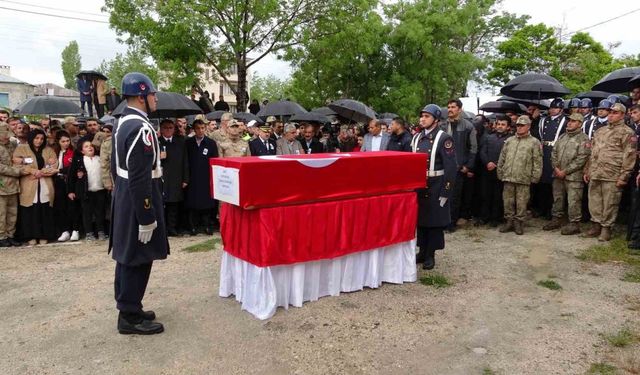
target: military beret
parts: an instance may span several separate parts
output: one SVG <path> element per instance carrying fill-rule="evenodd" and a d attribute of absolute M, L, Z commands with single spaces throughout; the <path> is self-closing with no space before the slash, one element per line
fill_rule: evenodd
<path fill-rule="evenodd" d="M 626 113 L 626 107 L 621 103 L 616 103 L 611 106 L 611 111 Z"/>
<path fill-rule="evenodd" d="M 531 121 L 529 117 L 525 115 L 520 115 L 522 116 L 519 116 L 516 122 L 516 125 L 530 125 L 531 123 Z"/>
<path fill-rule="evenodd" d="M 584 118 L 582 114 L 578 113 L 574 113 L 569 116 L 569 120 L 572 120 L 582 122 L 584 121 Z"/>

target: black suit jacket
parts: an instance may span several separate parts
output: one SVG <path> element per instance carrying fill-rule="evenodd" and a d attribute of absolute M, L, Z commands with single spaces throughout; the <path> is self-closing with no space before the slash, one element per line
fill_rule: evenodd
<path fill-rule="evenodd" d="M 175 136 L 171 138 L 170 144 L 164 137 L 160 136 L 159 141 L 161 151 L 165 150 L 167 155 L 165 159 L 161 159 L 161 163 L 163 174 L 163 198 L 165 202 L 180 202 L 184 199 L 182 183 L 189 183 L 189 167 L 187 159 L 187 153 L 185 145 L 185 138 L 180 136 Z"/>
<path fill-rule="evenodd" d="M 305 154 L 312 154 L 323 153 L 324 151 L 324 146 L 317 139 L 313 138 L 311 142 L 310 147 L 307 146 L 307 141 L 304 139 L 299 140 L 304 150 Z"/>
<path fill-rule="evenodd" d="M 276 142 L 270 138 L 266 140 L 271 147 L 268 150 L 261 138 L 255 138 L 249 142 L 250 151 L 252 156 L 276 155 Z"/>

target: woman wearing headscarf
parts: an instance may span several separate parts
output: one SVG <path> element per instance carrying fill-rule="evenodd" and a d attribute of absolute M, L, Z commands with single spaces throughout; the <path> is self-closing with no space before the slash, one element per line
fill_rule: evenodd
<path fill-rule="evenodd" d="M 23 165 L 25 170 L 31 174 L 20 177 L 19 214 L 19 225 L 22 238 L 28 240 L 29 245 L 35 245 L 39 239 L 40 244 L 45 244 L 50 240 L 55 239 L 55 230 L 53 206 L 55 193 L 53 181 L 53 177 L 58 171 L 58 159 L 53 149 L 46 145 L 46 133 L 39 129 L 34 129 L 29 133 L 26 144 L 19 145 L 14 152 L 14 163 Z"/>

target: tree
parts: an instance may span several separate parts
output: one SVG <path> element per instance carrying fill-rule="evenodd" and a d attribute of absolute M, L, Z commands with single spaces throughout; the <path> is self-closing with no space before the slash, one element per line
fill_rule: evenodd
<path fill-rule="evenodd" d="M 158 87 L 161 81 L 158 68 L 154 65 L 147 62 L 148 58 L 138 49 L 134 47 L 130 49 L 124 54 L 117 54 L 111 61 L 103 60 L 96 70 L 104 74 L 108 77 L 109 84 L 119 89 L 124 75 L 131 72 L 138 72 L 146 74 Z"/>
<path fill-rule="evenodd" d="M 149 1 L 105 0 L 105 10 L 110 12 L 110 23 L 120 37 L 125 37 L 128 43 L 139 43 L 158 63 L 160 68 L 169 72 L 171 79 L 184 85 L 182 90 L 187 91 L 187 85 L 195 84 L 198 88 L 198 77 L 203 65 L 211 65 L 236 95 L 239 110 L 244 110 L 246 106 L 247 70 L 269 53 L 276 53 L 299 42 L 298 36 L 317 35 L 315 25 L 322 18 L 332 14 L 332 8 L 341 6 L 342 0 L 325 1 L 319 0 L 265 0 L 257 1 L 235 0 L 153 0 Z M 231 82 L 227 73 L 232 65 L 236 65 L 238 77 L 237 86 Z"/>
<path fill-rule="evenodd" d="M 69 43 L 63 50 L 61 54 L 62 60 L 61 65 L 62 71 L 65 81 L 64 87 L 68 89 L 76 89 L 76 75 L 81 69 L 81 58 L 79 52 L 79 48 L 78 43 L 74 40 Z"/>
<path fill-rule="evenodd" d="M 290 89 L 291 81 L 287 80 L 279 79 L 272 75 L 269 75 L 265 77 L 257 76 L 257 75 L 253 77 L 251 84 L 251 98 L 261 102 L 266 99 L 271 102 L 274 101 L 283 100 L 290 97 Z"/>

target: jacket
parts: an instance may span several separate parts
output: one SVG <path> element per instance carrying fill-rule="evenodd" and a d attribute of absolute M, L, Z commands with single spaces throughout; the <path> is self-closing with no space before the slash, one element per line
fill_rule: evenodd
<path fill-rule="evenodd" d="M 22 168 L 18 166 L 14 166 L 12 161 L 13 151 L 13 147 L 10 142 L 9 144 L 0 144 L 0 196 L 13 195 L 19 193 L 19 178 L 21 175 Z"/>
<path fill-rule="evenodd" d="M 483 169 L 486 169 L 486 165 L 491 162 L 497 164 L 499 160 L 502 149 L 505 143 L 510 136 L 506 131 L 504 134 L 495 133 L 489 134 L 485 134 L 482 139 L 480 145 L 479 159 L 481 160 L 482 165 Z"/>
<path fill-rule="evenodd" d="M 363 152 L 368 152 L 372 151 L 372 143 L 373 135 L 370 133 L 366 133 L 364 137 L 363 143 L 360 151 Z M 381 132 L 381 137 L 382 137 L 380 145 L 379 151 L 383 151 L 387 149 L 387 146 L 389 142 L 389 134 L 385 132 Z M 342 148 L 341 151 L 343 151 Z"/>
<path fill-rule="evenodd" d="M 276 155 L 304 154 L 304 150 L 301 145 L 299 141 L 294 139 L 291 143 L 287 142 L 283 136 L 282 138 L 278 139 L 276 143 Z"/>
<path fill-rule="evenodd" d="M 500 181 L 527 185 L 539 182 L 542 172 L 542 148 L 540 142 L 534 137 L 528 134 L 526 136 L 520 137 L 516 135 L 507 139 L 501 152 L 497 168 L 497 176 Z"/>
<path fill-rule="evenodd" d="M 394 134 L 390 134 L 389 141 L 387 145 L 386 150 L 391 151 L 395 151 L 412 152 L 411 145 L 412 137 L 410 133 L 406 131 L 404 131 L 398 135 Z"/>
<path fill-rule="evenodd" d="M 626 182 L 633 170 L 636 159 L 636 150 L 637 138 L 633 130 L 620 121 L 616 123 L 609 123 L 608 125 L 597 130 L 592 140 L 592 150 L 587 169 L 590 179 L 615 182 L 616 181 L 622 181 Z"/>
<path fill-rule="evenodd" d="M 467 167 L 467 169 L 471 170 L 475 167 L 476 157 L 478 149 L 476 130 L 472 123 L 466 119 L 461 117 L 457 120 L 444 122 L 441 126 L 441 129 L 451 136 L 452 136 L 455 147 L 456 157 L 458 168 Z"/>
<path fill-rule="evenodd" d="M 112 144 L 112 137 L 104 139 L 101 145 L 102 152 L 100 153 L 101 169 L 101 175 L 103 184 L 106 189 L 111 190 L 113 186 L 113 180 L 111 174 L 111 166 Z"/>
<path fill-rule="evenodd" d="M 33 178 L 33 175 L 20 176 L 20 205 L 24 207 L 31 207 L 38 189 L 38 180 Z M 38 170 L 35 157 L 28 144 L 21 144 L 15 149 L 13 157 L 23 157 L 23 168 L 28 172 L 34 172 Z M 42 156 L 45 162 L 49 167 L 42 168 L 41 171 L 47 171 L 52 174 L 57 173 L 58 163 L 58 159 L 53 149 L 46 147 L 42 151 Z M 47 187 L 48 191 L 49 204 L 53 208 L 55 193 L 52 175 L 41 178 Z"/>
<path fill-rule="evenodd" d="M 102 105 L 106 104 L 106 94 L 108 93 L 109 89 L 107 88 L 106 81 L 101 79 L 97 79 L 93 82 L 95 82 L 95 90 L 97 98 L 98 104 Z"/>
<path fill-rule="evenodd" d="M 310 147 L 307 146 L 307 142 L 304 138 L 298 141 L 301 143 L 301 144 L 305 154 L 314 154 L 323 153 L 324 151 L 324 147 L 322 143 L 313 137 L 310 144 Z"/>
<path fill-rule="evenodd" d="M 553 149 L 551 159 L 552 168 L 557 168 L 566 173 L 565 181 L 575 181 L 579 182 L 583 181 L 583 173 L 584 167 L 588 160 L 591 153 L 591 143 L 588 137 L 580 128 L 572 132 L 567 132 L 560 136 Z"/>
<path fill-rule="evenodd" d="M 181 136 L 173 136 L 170 143 L 163 137 L 159 138 L 161 151 L 166 151 L 166 159 L 161 159 L 161 163 L 163 174 L 163 198 L 165 202 L 181 202 L 184 198 L 184 194 L 182 186 L 183 183 L 189 183 L 189 167 L 187 159 L 187 153 L 185 143 L 185 138 Z"/>
<path fill-rule="evenodd" d="M 249 141 L 249 146 L 251 155 L 256 156 L 272 155 L 276 155 L 276 142 L 270 138 L 266 140 L 268 147 L 260 137 L 259 137 Z"/>

